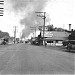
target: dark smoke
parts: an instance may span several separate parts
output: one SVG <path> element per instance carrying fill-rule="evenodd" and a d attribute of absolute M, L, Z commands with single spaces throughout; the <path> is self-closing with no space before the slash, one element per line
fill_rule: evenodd
<path fill-rule="evenodd" d="M 43 25 L 43 19 L 40 18 L 35 15 L 38 15 L 34 12 L 41 11 L 44 9 L 44 8 L 46 4 L 46 2 L 49 0 L 10 0 L 11 3 L 14 10 L 14 11 L 18 13 L 18 11 L 26 13 L 25 14 L 23 18 L 23 19 L 20 20 L 20 23 L 23 25 L 25 25 L 25 30 L 24 28 L 22 35 L 23 33 L 23 37 L 25 37 L 27 34 L 28 36 L 31 31 L 30 28 L 31 27 L 36 25 L 35 22 L 39 24 L 39 25 Z"/>

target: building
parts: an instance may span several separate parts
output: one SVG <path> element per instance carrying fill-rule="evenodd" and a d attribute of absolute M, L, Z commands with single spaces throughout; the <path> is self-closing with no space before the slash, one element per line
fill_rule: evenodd
<path fill-rule="evenodd" d="M 69 35 L 70 35 L 70 33 L 63 31 L 65 32 L 57 31 L 45 31 L 44 38 L 44 40 L 49 41 L 62 41 L 67 40 Z M 43 32 L 42 35 L 43 37 Z"/>

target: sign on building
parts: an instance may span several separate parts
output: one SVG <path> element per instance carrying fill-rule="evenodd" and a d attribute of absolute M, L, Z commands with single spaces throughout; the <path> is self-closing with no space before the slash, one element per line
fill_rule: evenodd
<path fill-rule="evenodd" d="M 53 37 L 53 33 L 49 31 L 45 31 L 44 36 L 45 37 Z M 43 35 L 43 30 L 42 32 L 42 37 Z"/>

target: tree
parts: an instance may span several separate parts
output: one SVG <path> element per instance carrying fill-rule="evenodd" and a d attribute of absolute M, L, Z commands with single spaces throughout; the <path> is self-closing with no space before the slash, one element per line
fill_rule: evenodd
<path fill-rule="evenodd" d="M 0 38 L 5 38 L 10 37 L 8 32 L 4 32 L 0 31 Z"/>
<path fill-rule="evenodd" d="M 53 31 L 54 29 L 53 25 L 48 25 L 48 31 Z"/>

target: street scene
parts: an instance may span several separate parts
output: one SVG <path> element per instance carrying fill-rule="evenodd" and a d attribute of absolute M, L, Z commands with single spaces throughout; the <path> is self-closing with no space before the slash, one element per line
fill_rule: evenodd
<path fill-rule="evenodd" d="M 74 58 L 75 54 L 73 53 L 67 52 L 66 49 L 61 48 L 63 47 L 52 47 L 48 46 L 46 49 L 44 46 L 36 46 L 28 44 L 16 44 L 14 45 L 15 44 L 11 45 L 3 47 L 4 46 L 0 47 L 0 74 L 74 74 L 74 67 L 75 67 L 74 63 L 75 65 L 74 60 L 75 62 Z"/>
<path fill-rule="evenodd" d="M 75 14 L 74 16 L 75 8 L 75 0 L 0 0 L 0 75 L 45 75 L 43 74 L 48 75 L 75 75 Z"/>

